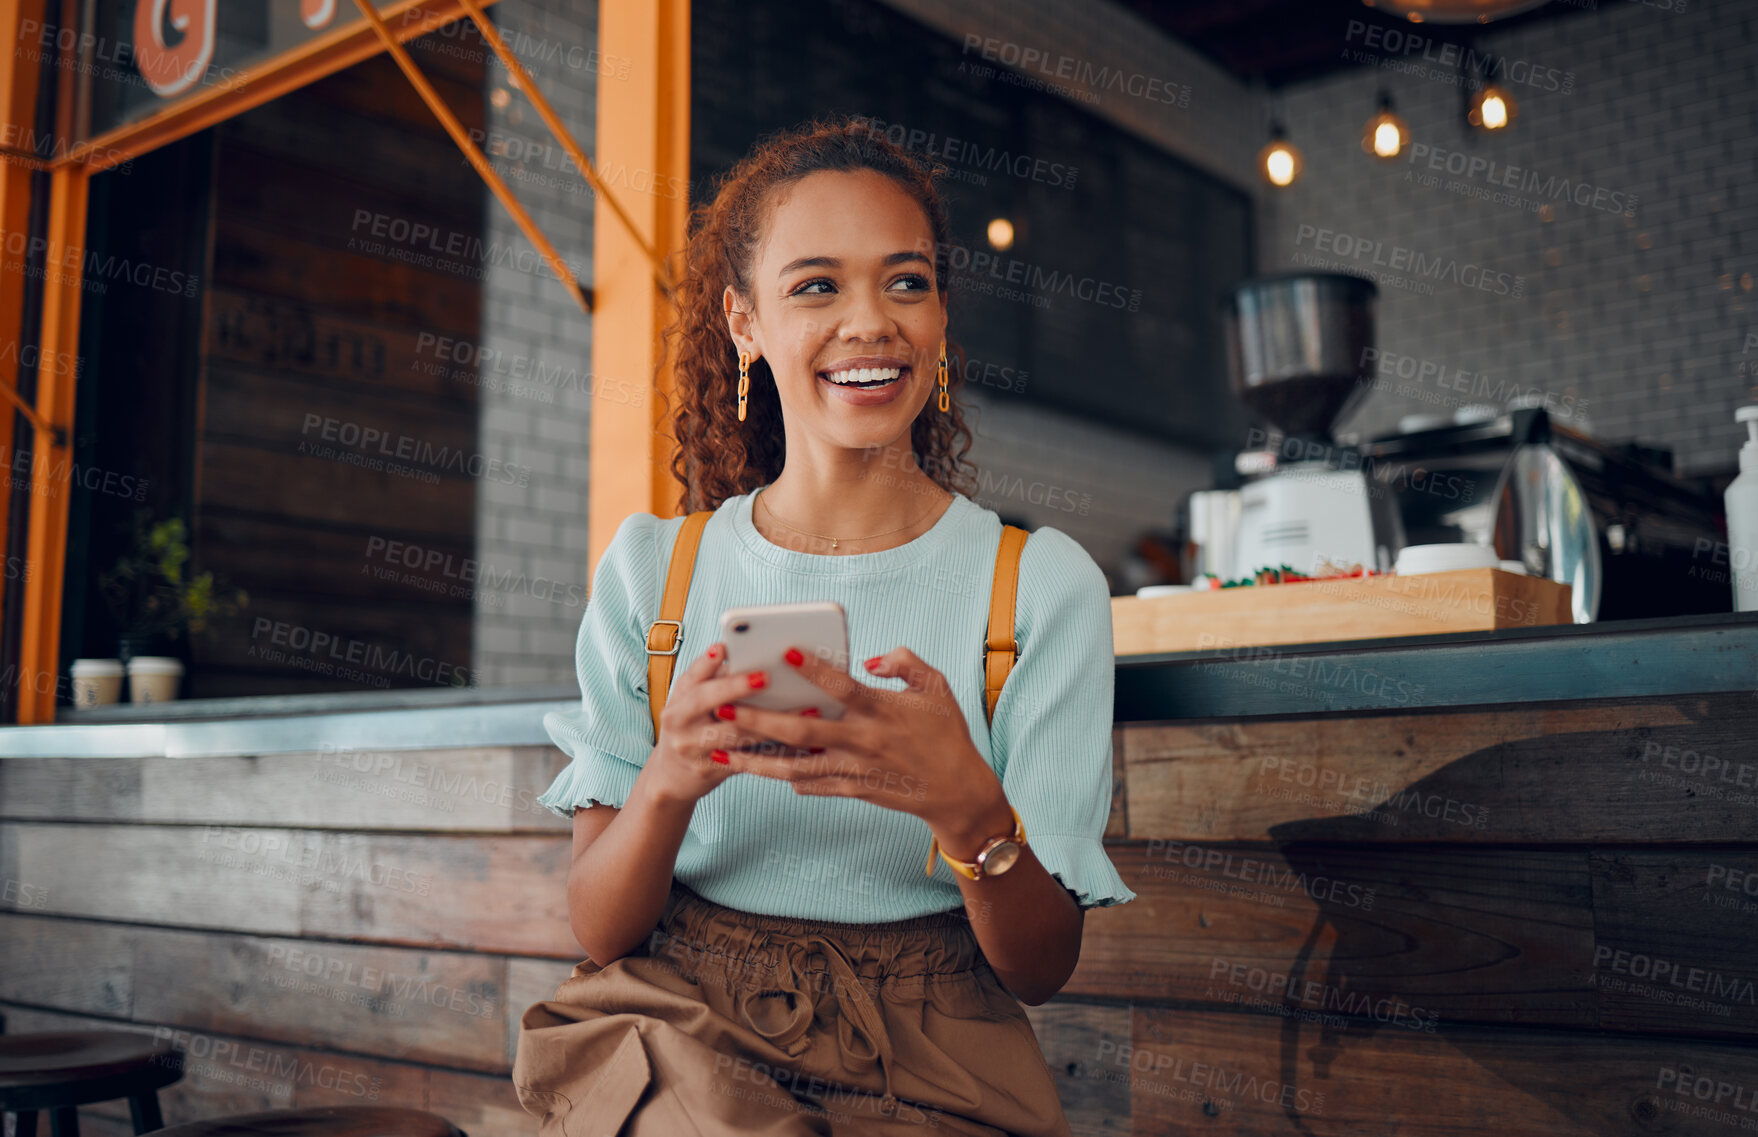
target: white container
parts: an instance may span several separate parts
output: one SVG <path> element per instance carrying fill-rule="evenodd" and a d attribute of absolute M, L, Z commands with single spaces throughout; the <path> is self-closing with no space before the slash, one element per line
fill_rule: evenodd
<path fill-rule="evenodd" d="M 81 658 L 74 661 L 70 669 L 73 702 L 77 707 L 86 707 L 115 704 L 120 701 L 124 667 L 120 659 Z"/>
<path fill-rule="evenodd" d="M 1397 575 L 1412 575 L 1482 568 L 1498 568 L 1502 563 L 1493 548 L 1474 544 L 1451 543 L 1408 546 L 1400 551 L 1395 562 L 1394 570 Z"/>
<path fill-rule="evenodd" d="M 184 668 L 180 660 L 172 657 L 136 656 L 129 661 L 128 668 L 131 702 L 138 704 L 147 704 L 174 701 L 177 697 L 177 690 Z"/>
<path fill-rule="evenodd" d="M 1236 490 L 1192 492 L 1189 503 L 1189 519 L 1190 541 L 1198 546 L 1197 562 L 1191 566 L 1192 575 L 1212 575 L 1224 580 L 1235 575 L 1235 558 L 1241 509 L 1240 493 Z"/>
<path fill-rule="evenodd" d="M 1758 404 L 1738 408 L 1735 414 L 1736 422 L 1745 424 L 1749 435 L 1740 452 L 1740 473 L 1725 490 L 1728 536 L 1727 565 L 1733 576 L 1734 611 L 1758 611 Z"/>

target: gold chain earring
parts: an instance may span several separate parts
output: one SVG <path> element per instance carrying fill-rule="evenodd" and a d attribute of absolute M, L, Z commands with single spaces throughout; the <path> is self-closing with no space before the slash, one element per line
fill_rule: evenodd
<path fill-rule="evenodd" d="M 946 347 L 945 340 L 941 341 L 938 364 L 939 408 L 940 412 L 949 412 L 948 375 Z"/>
<path fill-rule="evenodd" d="M 748 372 L 750 361 L 750 356 L 748 352 L 741 352 L 739 358 L 739 381 L 737 390 L 738 400 L 737 415 L 740 422 L 746 421 L 747 399 L 749 388 L 749 377 Z"/>

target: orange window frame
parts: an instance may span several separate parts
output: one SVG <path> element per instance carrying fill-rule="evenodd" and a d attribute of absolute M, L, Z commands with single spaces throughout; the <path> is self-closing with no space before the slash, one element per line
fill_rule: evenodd
<path fill-rule="evenodd" d="M 628 210 L 610 196 L 531 80 L 504 48 L 481 11 L 496 0 L 356 0 L 367 19 L 335 29 L 241 73 L 237 82 L 175 102 L 157 114 L 98 135 L 88 145 L 49 162 L 11 151 L 0 162 L 0 232 L 26 231 L 33 170 L 48 168 L 51 178 L 47 263 L 63 267 L 45 277 L 36 394 L 29 405 L 18 395 L 17 376 L 0 372 L 0 397 L 25 414 L 35 435 L 32 471 L 70 461 L 76 376 L 58 375 L 52 361 L 71 357 L 78 349 L 82 256 L 90 176 L 197 132 L 389 49 L 425 99 L 431 92 L 399 45 L 460 18 L 474 18 L 565 147 L 570 147 L 595 192 L 594 292 L 590 294 L 564 272 L 557 275 L 582 308 L 608 318 L 594 322 L 592 374 L 632 383 L 649 398 L 594 405 L 591 417 L 589 484 L 589 556 L 594 565 L 623 517 L 634 511 L 672 515 L 677 497 L 657 395 L 671 390 L 670 376 L 658 374 L 662 331 L 671 314 L 666 251 L 683 247 L 688 201 L 644 194 Z M 600 12 L 600 53 L 630 60 L 631 80 L 598 98 L 597 158 L 654 173 L 656 184 L 688 184 L 690 0 L 605 4 Z M 52 484 L 31 497 L 17 706 L 20 725 L 53 722 L 58 683 L 31 683 L 29 676 L 57 675 L 69 502 Z M 0 123 L 33 123 L 40 67 L 24 53 L 0 52 Z M 0 334 L 18 343 L 25 287 L 22 275 L 0 274 Z M 546 257 L 561 260 L 477 151 L 471 161 Z M 25 17 L 41 20 L 50 0 L 0 0 L 0 27 L 18 28 Z M 60 108 L 70 108 L 74 69 L 62 66 Z M 10 531 L 9 496 L 0 493 L 0 532 Z M 444 123 L 450 114 L 433 97 L 428 101 Z M 459 138 L 468 158 L 475 147 Z"/>

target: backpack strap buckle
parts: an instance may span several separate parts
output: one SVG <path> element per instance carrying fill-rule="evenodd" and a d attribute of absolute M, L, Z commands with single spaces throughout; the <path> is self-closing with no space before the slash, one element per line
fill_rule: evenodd
<path fill-rule="evenodd" d="M 680 649 L 682 637 L 681 620 L 658 619 L 652 622 L 647 639 L 647 651 L 649 655 L 675 656 Z M 669 626 L 671 630 L 669 635 L 662 635 L 662 626 Z"/>

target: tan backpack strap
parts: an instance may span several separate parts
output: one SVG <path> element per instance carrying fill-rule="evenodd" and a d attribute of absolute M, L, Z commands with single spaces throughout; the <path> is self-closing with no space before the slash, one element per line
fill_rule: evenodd
<path fill-rule="evenodd" d="M 650 711 L 656 740 L 659 732 L 659 718 L 666 699 L 681 641 L 681 620 L 702 532 L 712 512 L 704 510 L 687 515 L 674 543 L 658 617 L 650 626 L 647 639 Z"/>
<path fill-rule="evenodd" d="M 986 717 L 991 722 L 1000 693 L 1017 655 L 1017 646 L 1014 635 L 1015 611 L 1018 583 L 1018 565 L 1029 531 L 1013 525 L 1004 525 L 996 560 L 985 651 L 985 683 Z"/>

